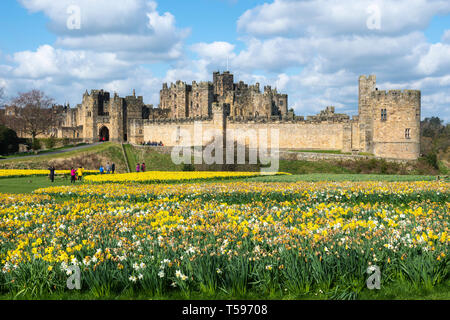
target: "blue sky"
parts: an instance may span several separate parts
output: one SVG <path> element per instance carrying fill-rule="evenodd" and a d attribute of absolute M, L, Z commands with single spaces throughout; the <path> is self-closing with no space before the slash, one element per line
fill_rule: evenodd
<path fill-rule="evenodd" d="M 62 104 L 67 101 L 73 105 L 81 102 L 82 93 L 87 89 L 101 88 L 127 95 L 135 88 L 138 94 L 143 95 L 146 103 L 159 104 L 158 95 L 163 82 L 211 80 L 213 70 L 225 70 L 227 59 L 236 81 L 259 82 L 263 85 L 271 85 L 289 94 L 289 105 L 300 115 L 312 115 L 329 105 L 336 106 L 338 112 L 357 114 L 357 81 L 360 74 L 377 74 L 379 89 L 422 89 L 423 117 L 437 115 L 450 122 L 450 2 L 445 0 L 361 0 L 357 2 L 348 0 L 266 0 L 194 0 L 190 1 L 168 0 L 161 1 L 137 0 L 1 0 L 0 5 L 0 85 L 9 97 L 13 97 L 19 92 L 35 88 L 42 90 Z M 69 16 L 66 8 L 75 4 L 80 10 L 81 25 L 79 30 L 69 30 L 66 23 Z M 370 21 L 378 21 L 379 25 L 369 26 Z"/>

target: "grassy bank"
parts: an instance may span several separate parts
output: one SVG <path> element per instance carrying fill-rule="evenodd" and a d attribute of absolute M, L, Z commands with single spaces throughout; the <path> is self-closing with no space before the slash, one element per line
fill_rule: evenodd
<path fill-rule="evenodd" d="M 47 169 L 49 165 L 55 165 L 56 169 L 70 169 L 72 166 L 77 167 L 81 165 L 86 169 L 91 170 L 97 170 L 101 164 L 106 166 L 107 162 L 115 162 L 118 172 L 126 172 L 126 166 L 120 145 L 113 143 L 105 143 L 102 144 L 62 153 L 46 155 L 30 158 L 22 158 L 6 160 L 0 162 L 0 169 Z"/>
<path fill-rule="evenodd" d="M 54 148 L 43 150 L 37 151 L 36 153 L 30 152 L 26 152 L 5 156 L 0 156 L 0 160 L 5 159 L 9 159 L 25 157 L 29 156 L 42 155 L 50 153 L 59 151 L 63 151 L 71 148 L 78 147 L 86 145 L 86 143 L 81 143 L 77 144 L 73 144 L 65 146 Z"/>
<path fill-rule="evenodd" d="M 131 170 L 131 172 L 135 172 L 136 167 L 138 163 L 140 164 L 145 163 L 146 165 L 147 171 L 183 171 L 183 165 L 178 165 L 174 164 L 169 154 L 159 153 L 150 148 L 144 150 L 133 147 L 132 145 L 126 144 L 124 147 L 128 162 Z"/>
<path fill-rule="evenodd" d="M 401 175 L 433 175 L 444 174 L 449 171 L 443 165 L 440 170 L 430 165 L 424 160 L 420 158 L 417 162 L 405 163 L 400 163 L 390 162 L 380 159 L 363 159 L 359 160 L 331 160 L 327 161 L 323 160 L 317 161 L 293 160 L 280 160 L 279 164 L 281 172 L 287 172 L 293 174 L 327 173 L 338 174 L 378 174 Z"/>

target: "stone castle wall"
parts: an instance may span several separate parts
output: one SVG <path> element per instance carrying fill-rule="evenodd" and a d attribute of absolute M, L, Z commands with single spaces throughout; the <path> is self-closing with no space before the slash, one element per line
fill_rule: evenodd
<path fill-rule="evenodd" d="M 250 86 L 242 82 L 235 84 L 232 73 L 213 73 L 213 82 L 194 82 L 190 85 L 180 81 L 170 85 L 164 84 L 160 96 L 160 106 L 154 109 L 152 105 L 145 105 L 142 96 L 133 95 L 122 98 L 116 94 L 112 95 L 102 90 L 94 90 L 84 93 L 82 103 L 75 108 L 63 107 L 55 111 L 60 115 L 57 137 L 81 138 L 86 142 L 97 142 L 107 131 L 109 140 L 119 142 L 129 142 L 137 144 L 151 141 L 162 142 L 167 146 L 179 145 L 179 135 L 184 131 L 194 138 L 194 122 L 201 123 L 203 130 L 216 130 L 226 136 L 226 129 L 241 130 L 243 135 L 247 132 L 266 130 L 269 136 L 268 141 L 270 146 L 271 131 L 277 130 L 279 134 L 279 149 L 302 149 L 335 150 L 354 153 L 362 152 L 385 158 L 412 160 L 419 158 L 420 139 L 421 92 L 413 90 L 401 90 L 381 91 L 376 88 L 376 77 L 372 75 L 359 77 L 359 93 L 358 116 L 351 118 L 347 115 L 335 113 L 335 107 L 329 107 L 315 116 L 299 117 L 288 111 L 288 97 L 267 85 L 262 92 L 258 83 Z M 211 141 L 202 141 L 204 146 Z"/>
<path fill-rule="evenodd" d="M 259 85 L 248 86 L 243 83 L 236 84 L 234 94 L 226 93 L 232 81 L 228 74 L 223 75 L 215 74 L 213 80 L 218 84 L 214 86 L 215 93 L 223 94 L 218 102 L 213 103 L 213 109 L 222 108 L 222 113 L 216 111 L 211 119 L 200 121 L 204 131 L 213 128 L 222 130 L 231 129 L 240 130 L 243 135 L 253 132 L 257 133 L 261 130 L 268 132 L 268 142 L 270 146 L 270 138 L 272 130 L 279 130 L 279 149 L 300 149 L 339 150 L 343 152 L 362 152 L 372 154 L 378 157 L 409 160 L 418 159 L 420 150 L 420 125 L 421 95 L 420 91 L 410 90 L 403 90 L 379 91 L 376 87 L 376 76 L 361 76 L 359 80 L 359 115 L 351 120 L 348 115 L 335 113 L 335 107 L 328 107 L 316 116 L 309 116 L 305 122 L 304 117 L 295 117 L 284 110 L 283 115 L 269 116 L 268 109 L 277 107 L 271 102 L 275 98 L 285 100 L 287 106 L 287 96 L 280 95 L 269 87 L 264 88 L 264 93 L 260 93 Z M 185 129 L 192 137 L 194 133 L 194 119 L 178 119 L 174 122 L 167 123 L 161 122 L 143 122 L 141 130 L 142 134 L 139 138 L 131 137 L 131 143 L 137 143 L 148 141 L 161 141 L 168 146 L 178 145 L 177 132 Z M 245 108 L 245 112 L 240 112 L 242 104 L 251 104 L 251 108 Z M 244 139 L 246 144 L 250 143 L 249 139 Z M 214 120 L 220 114 L 220 120 Z M 217 125 L 223 120 L 223 126 Z"/>
<path fill-rule="evenodd" d="M 296 149 L 339 150 L 346 152 L 352 151 L 352 138 L 359 143 L 358 132 L 353 132 L 351 128 L 358 128 L 353 121 L 325 121 L 321 122 L 301 121 L 283 121 L 274 119 L 270 121 L 254 120 L 233 120 L 226 117 L 226 110 L 217 103 L 213 104 L 213 117 L 205 119 L 185 119 L 152 121 L 144 120 L 136 120 L 131 123 L 134 132 L 130 137 L 130 143 L 139 144 L 152 141 L 161 142 L 166 146 L 176 146 L 181 144 L 179 137 L 182 133 L 191 138 L 190 144 L 195 145 L 197 141 L 193 141 L 197 129 L 201 127 L 201 135 L 207 137 L 207 131 L 215 130 L 222 133 L 225 138 L 233 139 L 244 145 L 257 147 L 261 139 L 267 139 L 268 146 L 272 144 L 271 137 L 275 130 L 279 135 L 279 149 Z M 204 137 L 203 145 L 210 143 L 212 139 Z M 256 135 L 257 140 L 249 139 L 252 134 Z M 230 130 L 238 137 L 230 137 Z"/>

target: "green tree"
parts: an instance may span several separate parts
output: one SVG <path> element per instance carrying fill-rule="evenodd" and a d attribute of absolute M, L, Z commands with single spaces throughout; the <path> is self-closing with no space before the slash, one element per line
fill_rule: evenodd
<path fill-rule="evenodd" d="M 441 134 L 444 131 L 445 127 L 443 124 L 443 120 L 442 120 L 438 117 L 433 117 L 429 118 L 425 118 L 421 123 L 421 132 L 422 136 L 427 137 L 434 138 Z"/>
<path fill-rule="evenodd" d="M 48 149 L 52 149 L 54 148 L 56 144 L 56 140 L 55 137 L 51 136 L 51 137 L 44 140 L 45 145 Z"/>
<path fill-rule="evenodd" d="M 17 152 L 19 148 L 20 139 L 18 137 L 15 131 L 2 125 L 0 125 L 0 154 L 5 155 L 6 155 Z"/>

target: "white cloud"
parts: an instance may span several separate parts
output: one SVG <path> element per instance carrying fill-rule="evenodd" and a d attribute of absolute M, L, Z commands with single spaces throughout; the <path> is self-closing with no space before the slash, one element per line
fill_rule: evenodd
<path fill-rule="evenodd" d="M 435 13 L 450 12 L 450 3 L 445 0 L 364 0 L 319 0 L 315 1 L 303 0 L 276 0 L 272 3 L 266 3 L 245 12 L 238 21 L 238 30 L 245 33 L 260 37 L 291 36 L 355 34 L 392 34 L 407 33 L 425 28 Z M 371 15 L 368 11 L 369 7 L 375 5 L 379 8 L 381 20 L 381 28 L 375 31 L 367 28 L 367 21 Z"/>
<path fill-rule="evenodd" d="M 191 50 L 197 53 L 200 57 L 215 61 L 219 60 L 223 60 L 228 58 L 232 58 L 236 55 L 233 53 L 235 46 L 227 42 L 214 42 L 212 43 L 198 43 L 191 46 Z"/>
<path fill-rule="evenodd" d="M 426 41 L 423 34 L 417 32 L 397 37 L 357 36 L 290 38 L 277 37 L 263 40 L 254 38 L 248 41 L 246 49 L 241 51 L 232 62 L 233 67 L 247 70 L 262 69 L 269 72 L 281 72 L 289 68 L 309 65 L 313 65 L 323 71 L 334 72 L 341 69 L 346 68 L 361 72 L 368 70 L 372 72 L 383 71 L 387 68 L 401 69 L 418 59 L 411 49 Z"/>
<path fill-rule="evenodd" d="M 450 43 L 450 30 L 446 30 L 443 35 L 442 38 L 442 42 L 446 43 Z"/>
<path fill-rule="evenodd" d="M 422 74 L 427 75 L 437 75 L 450 72 L 450 45 L 439 43 L 436 44 L 430 45 L 428 52 L 424 55 L 420 57 L 420 60 L 417 66 L 418 71 Z"/>
<path fill-rule="evenodd" d="M 189 34 L 190 30 L 180 30 L 176 28 L 174 16 L 168 12 L 161 14 L 157 11 L 157 5 L 155 1 L 137 0 L 127 0 L 115 1 L 113 6 L 110 0 L 80 0 L 75 3 L 71 0 L 19 0 L 25 8 L 33 12 L 42 11 L 50 20 L 49 29 L 58 36 L 56 46 L 69 49 L 86 50 L 94 50 L 100 52 L 120 52 L 123 56 L 132 58 L 135 53 L 147 52 L 139 55 L 139 59 L 148 60 L 144 62 L 152 62 L 156 60 L 171 60 L 179 58 L 182 54 L 182 43 L 185 37 Z M 71 15 L 68 11 L 69 7 L 74 4 L 80 8 L 80 29 L 71 29 L 67 27 L 67 21 Z"/>
<path fill-rule="evenodd" d="M 131 67 L 131 64 L 118 60 L 115 54 L 111 53 L 94 53 L 86 51 L 72 51 L 56 49 L 49 45 L 43 45 L 34 52 L 28 51 L 19 52 L 13 55 L 13 60 L 17 65 L 11 70 L 11 74 L 16 77 L 32 78 L 33 79 L 46 77 L 69 78 L 84 80 L 93 79 L 105 79 L 119 77 L 126 69 Z"/>

